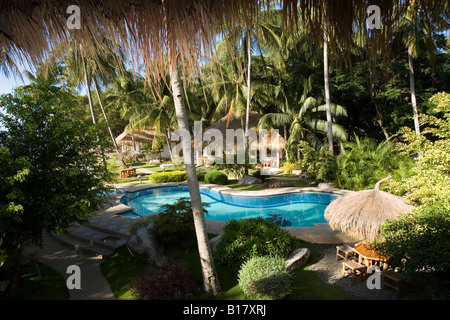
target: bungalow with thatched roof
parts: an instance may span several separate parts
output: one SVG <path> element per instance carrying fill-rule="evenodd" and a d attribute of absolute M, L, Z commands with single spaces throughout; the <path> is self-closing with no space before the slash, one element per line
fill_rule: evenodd
<path fill-rule="evenodd" d="M 280 163 L 280 153 L 285 145 L 285 140 L 281 135 L 277 135 L 278 139 L 278 148 L 275 152 L 276 154 L 267 155 L 272 151 L 271 137 L 270 132 L 261 132 L 258 128 L 258 124 L 262 116 L 262 115 L 252 110 L 249 114 L 249 125 L 248 125 L 250 141 L 249 149 L 251 157 L 259 157 L 259 160 L 263 166 L 278 168 Z M 223 138 L 223 150 L 227 150 L 227 130 L 234 130 L 234 144 L 234 153 L 239 149 L 241 140 L 243 146 L 245 117 L 237 118 L 234 113 L 230 113 L 225 116 L 204 130 L 204 133 L 210 130 L 219 130 Z M 212 154 L 208 147 L 212 147 L 214 146 L 213 142 L 204 142 L 203 147 L 206 154 Z M 240 137 L 242 134 L 242 140 Z"/>

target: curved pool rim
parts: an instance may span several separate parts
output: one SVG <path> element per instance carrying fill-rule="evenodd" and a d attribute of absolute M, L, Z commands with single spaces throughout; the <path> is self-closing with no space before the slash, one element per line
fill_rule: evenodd
<path fill-rule="evenodd" d="M 203 191 L 207 190 L 208 194 L 215 193 L 220 197 L 215 199 L 223 202 L 223 198 L 227 197 L 244 198 L 270 198 L 275 196 L 279 196 L 293 194 L 322 194 L 337 197 L 343 195 L 347 190 L 331 189 L 333 190 L 316 187 L 290 187 L 252 191 L 235 190 L 225 186 L 200 183 L 199 186 Z M 182 182 L 180 183 L 164 183 L 153 185 L 137 186 L 133 188 L 129 188 L 123 189 L 123 193 L 119 198 L 121 204 L 127 206 L 127 202 L 137 197 L 148 194 L 158 189 L 163 189 L 173 187 L 187 187 L 187 182 Z M 223 223 L 225 221 L 210 219 L 206 221 Z M 301 228 L 305 227 L 293 227 L 288 226 L 284 227 L 290 229 Z M 149 215 L 154 214 L 158 214 L 156 213 L 150 213 Z M 133 208 L 129 207 L 131 212 Z M 238 205 L 244 207 L 246 206 Z"/>

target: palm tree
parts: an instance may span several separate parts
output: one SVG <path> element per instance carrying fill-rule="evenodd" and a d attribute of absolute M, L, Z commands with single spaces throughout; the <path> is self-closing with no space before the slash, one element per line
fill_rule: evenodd
<path fill-rule="evenodd" d="M 119 150 L 105 111 L 99 88 L 99 83 L 106 84 L 115 81 L 116 77 L 123 72 L 125 59 L 123 53 L 114 51 L 111 41 L 104 36 L 101 42 L 96 42 L 94 45 L 96 49 L 93 54 L 88 54 L 83 48 L 86 44 L 74 41 L 60 43 L 54 51 L 54 55 L 53 62 L 57 64 L 58 58 L 62 58 L 65 65 L 65 73 L 67 82 L 77 87 L 82 84 L 86 89 L 92 120 L 95 125 L 98 121 L 95 112 L 91 89 L 93 83 L 98 103 L 107 127 L 108 132 L 115 149 L 119 154 Z"/>
<path fill-rule="evenodd" d="M 323 50 L 324 72 L 324 85 L 326 105 L 327 130 L 327 135 L 329 150 L 332 155 L 334 154 L 333 139 L 332 119 L 331 112 L 331 105 L 329 85 L 329 76 L 328 53 L 328 41 L 327 28 L 325 23 L 324 30 Z"/>
<path fill-rule="evenodd" d="M 188 187 L 191 200 L 192 209 L 199 253 L 203 278 L 203 286 L 206 293 L 216 295 L 221 291 L 221 289 L 215 266 L 211 248 L 209 242 L 205 219 L 194 161 L 194 157 L 191 146 L 191 141 L 185 141 L 183 138 L 183 146 L 184 158 Z M 170 82 L 179 129 L 189 131 L 189 124 L 184 99 L 184 92 L 182 86 L 182 82 L 179 74 L 178 55 L 175 39 L 172 38 L 173 34 L 169 28 L 171 27 L 170 21 L 167 21 L 168 9 L 165 2 L 162 2 L 165 26 L 167 55 L 169 59 L 168 67 L 169 67 Z"/>
<path fill-rule="evenodd" d="M 327 108 L 325 104 L 319 105 L 316 99 L 309 97 L 300 105 L 298 110 L 289 110 L 289 112 L 271 113 L 265 114 L 259 121 L 258 128 L 269 128 L 274 127 L 289 126 L 289 137 L 287 140 L 287 149 L 292 151 L 296 149 L 299 141 L 306 140 L 318 150 L 322 144 L 319 135 L 326 135 L 328 132 L 328 121 L 324 119 Z M 347 136 L 345 130 L 339 125 L 334 123 L 332 127 L 333 133 L 333 137 L 341 141 L 347 141 Z M 344 107 L 336 104 L 330 103 L 330 111 L 333 117 L 348 116 Z"/>
<path fill-rule="evenodd" d="M 430 12 L 421 8 L 417 0 L 413 0 L 408 2 L 408 6 L 399 22 L 400 33 L 403 33 L 402 41 L 406 45 L 407 49 L 409 75 L 411 98 L 411 103 L 413 111 L 414 126 L 416 134 L 420 135 L 420 126 L 418 116 L 418 111 L 416 93 L 415 80 L 414 59 L 418 58 L 419 52 L 423 52 L 427 51 L 432 52 L 437 48 L 432 32 L 448 30 L 448 19 L 440 15 L 433 14 L 433 22 L 431 21 Z"/>

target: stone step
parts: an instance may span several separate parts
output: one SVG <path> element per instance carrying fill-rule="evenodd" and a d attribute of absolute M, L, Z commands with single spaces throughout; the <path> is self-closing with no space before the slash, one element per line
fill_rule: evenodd
<path fill-rule="evenodd" d="M 81 225 L 75 224 L 69 228 L 67 233 L 59 235 L 51 234 L 52 238 L 64 245 L 79 252 L 82 252 L 89 255 L 102 257 L 111 254 L 116 249 L 126 244 L 129 237 L 128 235 L 91 225 Z"/>
<path fill-rule="evenodd" d="M 78 252 L 93 256 L 101 257 L 102 258 L 112 253 L 112 250 L 101 247 L 81 241 L 67 234 L 62 234 L 58 235 L 52 234 L 50 236 L 55 240 L 71 249 L 72 249 Z"/>
<path fill-rule="evenodd" d="M 127 239 L 124 235 L 119 235 L 114 232 L 108 231 L 99 230 L 95 228 L 88 226 L 83 225 L 79 226 L 74 226 L 69 229 L 69 236 L 84 242 L 111 250 L 114 250 L 126 243 Z"/>

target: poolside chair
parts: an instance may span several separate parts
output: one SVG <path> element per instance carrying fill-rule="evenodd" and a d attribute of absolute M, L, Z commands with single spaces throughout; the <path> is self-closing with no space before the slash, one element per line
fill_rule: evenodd
<path fill-rule="evenodd" d="M 344 259 L 346 261 L 355 256 L 356 254 L 355 250 L 351 247 L 345 244 L 344 245 L 336 246 L 336 261 L 340 260 L 338 259 L 340 258 Z"/>

